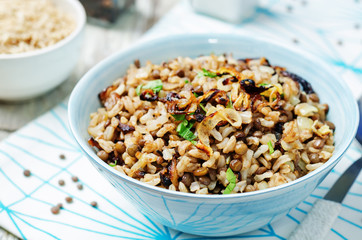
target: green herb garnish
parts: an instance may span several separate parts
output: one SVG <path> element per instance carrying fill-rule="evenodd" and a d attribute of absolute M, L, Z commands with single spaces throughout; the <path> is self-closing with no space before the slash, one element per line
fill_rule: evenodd
<path fill-rule="evenodd" d="M 205 111 L 206 114 L 207 112 L 207 111 L 205 107 L 201 102 L 199 105 L 202 109 L 204 111 Z"/>
<path fill-rule="evenodd" d="M 271 141 L 270 140 L 267 144 L 269 149 L 269 153 L 271 154 L 275 152 L 274 151 L 273 145 Z"/>
<path fill-rule="evenodd" d="M 281 99 L 284 99 L 284 93 L 283 93 L 280 95 Z"/>
<path fill-rule="evenodd" d="M 200 96 L 196 93 L 194 92 L 193 92 L 193 94 L 196 98 Z"/>
<path fill-rule="evenodd" d="M 217 74 L 213 72 L 207 70 L 203 68 L 202 71 L 204 72 L 200 72 L 199 71 L 198 76 L 204 76 L 208 77 L 213 78 L 217 77 Z"/>
<path fill-rule="evenodd" d="M 226 172 L 226 177 L 229 183 L 225 190 L 224 190 L 223 194 L 230 194 L 232 192 L 236 185 L 236 177 L 234 173 L 231 169 L 232 168 L 228 168 Z"/>
<path fill-rule="evenodd" d="M 263 83 L 259 84 L 259 86 L 270 86 L 271 84 L 266 83 Z"/>
<path fill-rule="evenodd" d="M 187 84 L 191 82 L 189 80 L 185 80 L 185 84 Z"/>
<path fill-rule="evenodd" d="M 228 156 L 226 160 L 226 163 L 227 165 L 230 164 L 230 156 Z"/>
<path fill-rule="evenodd" d="M 116 159 L 114 163 L 110 163 L 109 166 L 114 167 L 116 166 L 117 162 L 117 161 Z"/>
<path fill-rule="evenodd" d="M 136 91 L 136 93 L 139 97 L 141 93 L 141 91 L 143 84 L 142 84 L 138 86 L 137 85 Z"/>
<path fill-rule="evenodd" d="M 156 94 L 162 90 L 163 86 L 163 84 L 161 80 L 153 80 L 155 81 L 150 81 L 145 85 L 139 85 L 136 89 L 136 94 L 139 96 L 141 94 L 141 90 L 144 89 L 150 89 Z"/>
<path fill-rule="evenodd" d="M 289 161 L 285 163 L 285 164 L 289 165 L 291 172 L 294 172 L 295 168 L 295 167 L 292 161 Z"/>
<path fill-rule="evenodd" d="M 197 143 L 197 141 L 193 140 L 189 141 L 194 145 L 198 144 Z"/>
<path fill-rule="evenodd" d="M 185 120 L 185 115 L 183 114 L 173 114 L 172 116 L 174 117 L 176 121 L 180 121 Z"/>
<path fill-rule="evenodd" d="M 229 101 L 227 106 L 225 107 L 228 108 L 233 108 L 232 99 L 231 101 L 231 96 L 227 96 L 229 97 Z"/>
<path fill-rule="evenodd" d="M 189 141 L 191 141 L 195 139 L 196 137 L 192 131 L 191 130 L 194 124 L 194 121 L 190 121 L 190 122 L 185 119 L 178 125 L 176 130 L 179 134 L 180 136 Z"/>

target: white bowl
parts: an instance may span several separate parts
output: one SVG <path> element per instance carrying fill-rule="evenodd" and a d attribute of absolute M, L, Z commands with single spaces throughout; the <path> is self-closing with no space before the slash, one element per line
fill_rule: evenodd
<path fill-rule="evenodd" d="M 257 229 L 286 214 L 299 203 L 309 196 L 312 192 L 338 162 L 354 138 L 358 124 L 358 110 L 356 102 L 344 81 L 320 60 L 306 53 L 267 39 L 258 38 L 251 35 L 228 35 L 206 34 L 201 35 L 191 34 L 187 35 L 172 36 L 140 43 L 125 51 L 119 52 L 104 60 L 88 72 L 79 82 L 71 94 L 68 111 L 71 131 L 79 145 L 90 161 L 104 177 L 146 216 L 172 228 L 189 233 L 208 236 L 225 236 L 239 234 Z M 87 129 L 89 122 L 89 115 L 100 107 L 98 93 L 113 82 L 117 78 L 124 75 L 130 63 L 137 59 L 144 63 L 149 60 L 156 64 L 180 56 L 187 56 L 194 57 L 212 53 L 217 55 L 225 53 L 233 53 L 235 58 L 257 57 L 264 56 L 274 65 L 282 66 L 308 80 L 311 84 L 323 103 L 329 103 L 328 119 L 336 125 L 335 138 L 335 150 L 333 156 L 318 169 L 294 181 L 275 187 L 257 191 L 237 194 L 217 195 L 200 195 L 173 191 L 149 185 L 125 175 L 114 169 L 99 158 L 92 147 L 88 143 L 89 136 Z"/>
<path fill-rule="evenodd" d="M 51 46 L 29 52 L 14 54 L 0 54 L 0 100 L 22 100 L 37 96 L 47 91 L 56 87 L 68 77 L 76 65 L 79 57 L 81 48 L 83 31 L 86 20 L 86 16 L 84 8 L 78 1 L 72 0 L 52 0 L 57 7 L 72 16 L 76 23 L 76 27 L 72 33 L 64 39 Z"/>

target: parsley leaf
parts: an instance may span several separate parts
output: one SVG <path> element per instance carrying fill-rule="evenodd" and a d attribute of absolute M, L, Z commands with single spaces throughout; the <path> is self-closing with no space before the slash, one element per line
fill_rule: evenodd
<path fill-rule="evenodd" d="M 270 140 L 267 144 L 269 149 L 269 153 L 271 154 L 275 152 L 274 151 L 273 145 L 271 141 Z"/>
<path fill-rule="evenodd" d="M 234 173 L 231 169 L 232 168 L 228 168 L 226 172 L 226 177 L 229 183 L 225 190 L 224 190 L 223 194 L 230 194 L 232 192 L 236 185 L 236 177 Z"/>
<path fill-rule="evenodd" d="M 200 96 L 196 93 L 194 92 L 193 92 L 193 94 L 196 98 Z"/>
<path fill-rule="evenodd" d="M 208 77 L 213 78 L 217 77 L 217 74 L 213 72 L 207 70 L 203 68 L 202 69 L 203 72 L 199 72 L 198 75 L 199 76 L 204 76 Z"/>
<path fill-rule="evenodd" d="M 116 166 L 117 162 L 117 161 L 116 159 L 114 163 L 110 163 L 109 166 L 113 167 Z"/>
<path fill-rule="evenodd" d="M 186 79 L 185 81 L 185 85 L 186 84 L 190 83 L 190 81 Z"/>
<path fill-rule="evenodd" d="M 259 86 L 270 86 L 271 84 L 266 83 L 263 83 L 259 84 Z"/>
<path fill-rule="evenodd" d="M 142 84 L 138 86 L 137 85 L 136 91 L 136 93 L 139 97 L 141 93 L 141 91 L 143 84 Z"/>
<path fill-rule="evenodd" d="M 205 107 L 201 102 L 199 105 L 206 114 L 207 112 L 207 111 Z"/>
<path fill-rule="evenodd" d="M 195 139 L 196 137 L 192 131 L 191 130 L 192 126 L 193 128 L 194 121 L 190 121 L 190 122 L 185 119 L 178 125 L 176 130 L 179 134 L 182 137 L 187 140 L 191 141 Z"/>
<path fill-rule="evenodd" d="M 136 89 L 136 94 L 139 96 L 141 94 L 141 90 L 144 89 L 150 89 L 156 94 L 162 90 L 163 86 L 163 84 L 161 80 L 153 80 L 155 81 L 150 81 L 145 85 L 139 85 Z"/>
<path fill-rule="evenodd" d="M 176 121 L 180 121 L 185 120 L 185 115 L 183 114 L 173 114 L 172 116 L 174 117 Z"/>
<path fill-rule="evenodd" d="M 227 106 L 226 107 L 226 108 L 230 108 L 233 109 L 233 104 L 232 103 L 231 96 L 229 96 L 229 101 Z"/>

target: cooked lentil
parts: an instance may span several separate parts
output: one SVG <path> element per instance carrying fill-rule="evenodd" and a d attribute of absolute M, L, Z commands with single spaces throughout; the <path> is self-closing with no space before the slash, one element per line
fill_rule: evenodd
<path fill-rule="evenodd" d="M 330 158 L 334 150 L 334 125 L 326 120 L 328 105 L 319 103 L 320 99 L 306 80 L 282 67 L 270 65 L 269 61 L 263 57 L 258 59 L 236 59 L 227 54 L 219 56 L 201 56 L 196 58 L 180 57 L 159 65 L 148 62 L 143 67 L 138 60 L 129 67 L 126 75 L 118 79 L 98 95 L 103 107 L 92 113 L 88 131 L 91 137 L 88 143 L 97 149 L 100 158 L 122 173 L 146 183 L 168 189 L 199 194 L 222 194 L 227 187 L 232 189 L 231 193 L 255 191 L 280 185 L 294 180 L 318 168 Z M 226 173 L 229 168 L 237 178 L 231 187 Z"/>

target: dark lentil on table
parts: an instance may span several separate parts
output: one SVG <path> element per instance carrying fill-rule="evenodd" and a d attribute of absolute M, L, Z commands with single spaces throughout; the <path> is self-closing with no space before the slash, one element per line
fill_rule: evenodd
<path fill-rule="evenodd" d="M 77 183 L 77 187 L 80 191 L 81 190 L 83 189 L 83 185 L 79 183 L 78 185 Z"/>
<path fill-rule="evenodd" d="M 63 180 L 59 180 L 58 183 L 60 186 L 64 186 L 65 185 L 65 181 Z"/>
<path fill-rule="evenodd" d="M 73 182 L 78 182 L 79 180 L 77 176 L 72 176 L 71 178 Z"/>
<path fill-rule="evenodd" d="M 25 175 L 23 176 L 29 177 L 31 174 L 30 170 L 26 169 L 27 170 L 24 170 L 23 174 Z"/>
<path fill-rule="evenodd" d="M 66 202 L 68 203 L 72 203 L 73 202 L 73 198 L 69 196 L 65 198 Z"/>
<path fill-rule="evenodd" d="M 64 156 L 66 155 L 62 154 L 58 157 L 63 160 L 67 158 Z"/>
<path fill-rule="evenodd" d="M 63 208 L 63 204 L 62 203 L 58 203 L 56 206 L 61 209 Z"/>
<path fill-rule="evenodd" d="M 93 207 L 97 207 L 97 202 L 95 201 L 93 201 L 89 204 Z"/>
<path fill-rule="evenodd" d="M 58 214 L 60 212 L 60 208 L 58 206 L 54 206 L 51 208 L 51 212 L 54 214 Z"/>

